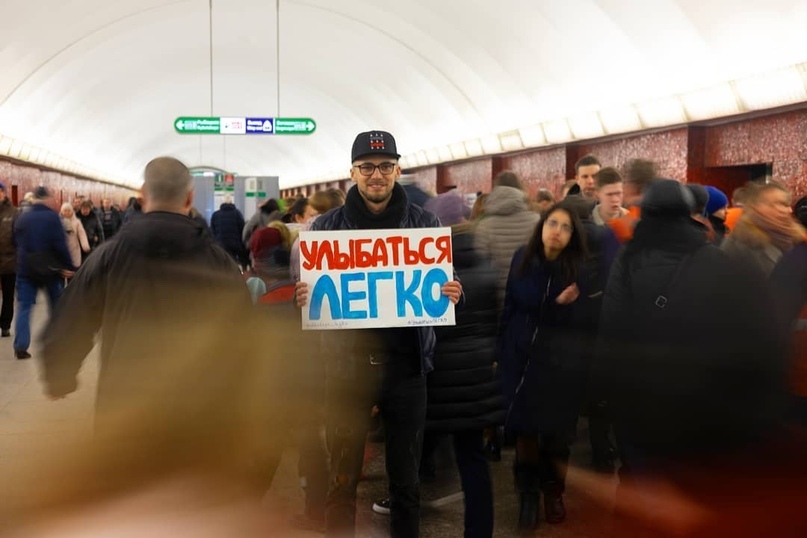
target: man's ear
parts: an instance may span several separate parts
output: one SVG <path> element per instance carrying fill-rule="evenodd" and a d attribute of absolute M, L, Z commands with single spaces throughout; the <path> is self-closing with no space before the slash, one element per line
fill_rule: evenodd
<path fill-rule="evenodd" d="M 185 206 L 186 210 L 190 210 L 193 205 L 194 197 L 194 192 L 195 191 L 191 190 L 186 194 Z"/>

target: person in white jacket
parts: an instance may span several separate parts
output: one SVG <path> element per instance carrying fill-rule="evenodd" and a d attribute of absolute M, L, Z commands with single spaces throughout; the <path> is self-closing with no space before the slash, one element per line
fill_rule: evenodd
<path fill-rule="evenodd" d="M 64 203 L 61 207 L 60 213 L 66 236 L 68 249 L 70 253 L 73 265 L 79 267 L 82 260 L 82 251 L 86 253 L 90 251 L 90 247 L 84 227 L 76 216 L 73 208 L 70 203 Z"/>

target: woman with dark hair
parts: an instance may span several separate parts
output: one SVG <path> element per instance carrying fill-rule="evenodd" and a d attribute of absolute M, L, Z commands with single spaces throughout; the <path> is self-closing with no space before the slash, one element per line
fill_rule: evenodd
<path fill-rule="evenodd" d="M 552 207 L 538 224 L 528 244 L 516 251 L 508 277 L 503 311 L 500 323 L 498 349 L 499 367 L 509 408 L 506 426 L 516 437 L 516 457 L 514 473 L 521 504 L 518 528 L 528 533 L 537 527 L 540 493 L 544 493 L 546 518 L 549 523 L 561 523 L 566 517 L 562 499 L 570 445 L 574 434 L 586 372 L 585 349 L 580 333 L 585 326 L 585 294 L 581 294 L 578 284 L 585 289 L 583 266 L 588 255 L 582 222 L 572 209 L 561 203 Z"/>

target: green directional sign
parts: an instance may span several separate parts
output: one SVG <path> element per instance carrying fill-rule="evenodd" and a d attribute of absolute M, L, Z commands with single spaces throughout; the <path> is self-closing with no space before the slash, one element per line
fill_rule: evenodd
<path fill-rule="evenodd" d="M 276 134 L 312 134 L 316 128 L 316 124 L 311 118 L 275 118 L 274 123 L 274 129 Z"/>
<path fill-rule="evenodd" d="M 263 117 L 259 118 L 245 117 L 178 117 L 174 122 L 174 130 L 180 134 L 212 134 L 235 135 L 269 135 L 280 134 L 305 135 L 313 133 L 316 129 L 316 122 L 310 118 L 279 118 Z"/>
<path fill-rule="evenodd" d="M 185 134 L 220 134 L 221 128 L 221 121 L 219 117 L 178 117 L 174 123 L 174 127 L 177 132 Z"/>

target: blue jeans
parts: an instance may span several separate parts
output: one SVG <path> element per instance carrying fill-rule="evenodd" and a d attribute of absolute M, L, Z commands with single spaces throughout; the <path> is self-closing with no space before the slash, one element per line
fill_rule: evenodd
<path fill-rule="evenodd" d="M 17 298 L 18 304 L 13 347 L 15 351 L 27 351 L 31 343 L 30 324 L 31 311 L 35 302 L 39 288 L 25 277 L 17 276 Z M 49 311 L 51 315 L 56 302 L 63 289 L 63 281 L 58 279 L 44 286 L 48 294 Z"/>

